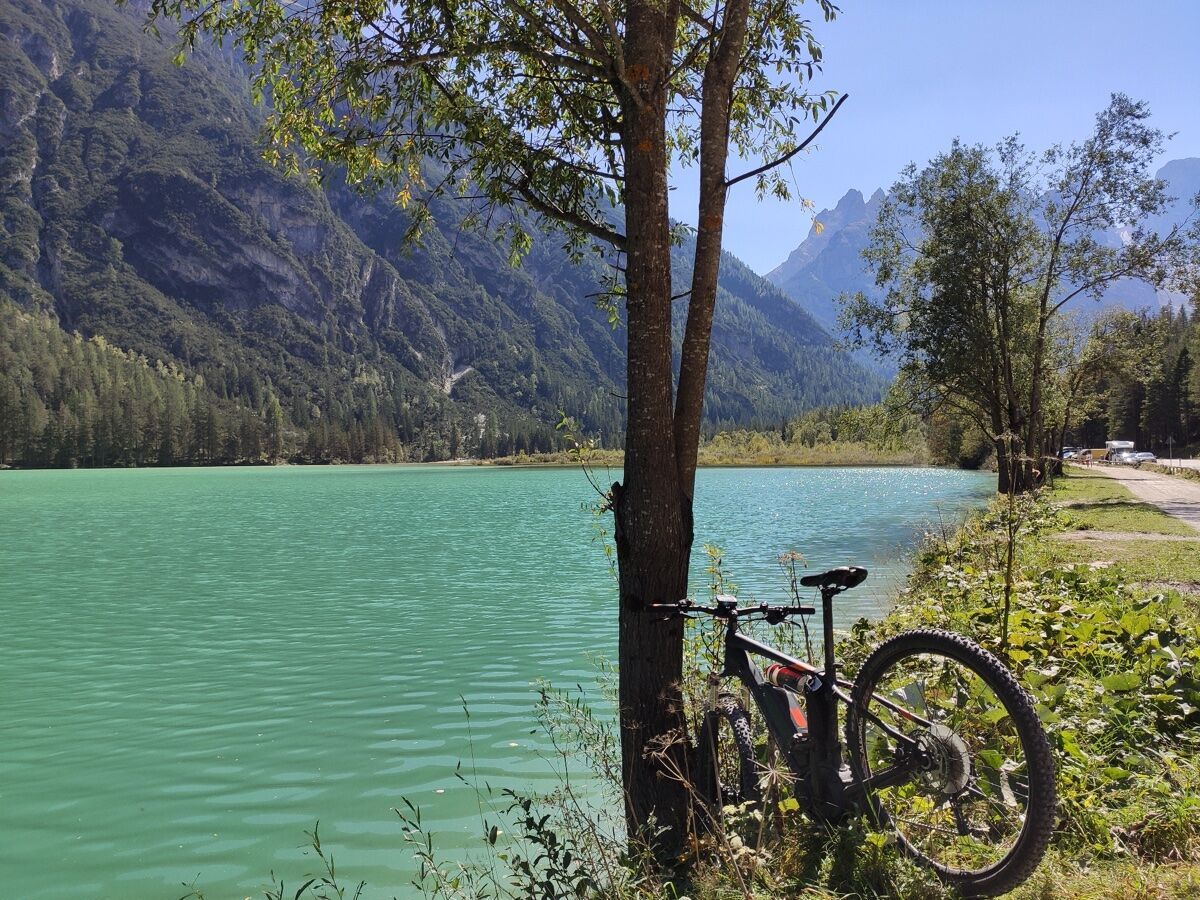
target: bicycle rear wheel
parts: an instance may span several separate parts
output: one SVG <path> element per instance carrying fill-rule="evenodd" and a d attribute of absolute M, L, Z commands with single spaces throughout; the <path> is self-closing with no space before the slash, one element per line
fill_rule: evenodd
<path fill-rule="evenodd" d="M 878 824 L 894 831 L 901 849 L 968 896 L 991 896 L 1008 891 L 1026 880 L 1042 859 L 1053 829 L 1056 805 L 1054 766 L 1049 744 L 1029 695 L 997 658 L 964 637 L 939 630 L 918 630 L 897 636 L 880 645 L 866 660 L 855 682 L 846 727 L 851 769 L 860 780 L 908 760 L 918 764 L 910 780 L 869 793 L 866 805 Z M 895 732 L 908 736 L 916 745 L 896 738 Z"/>

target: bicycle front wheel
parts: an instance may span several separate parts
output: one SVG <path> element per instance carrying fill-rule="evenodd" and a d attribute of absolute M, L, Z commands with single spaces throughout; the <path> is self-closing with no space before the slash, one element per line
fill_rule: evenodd
<path fill-rule="evenodd" d="M 881 644 L 867 659 L 854 683 L 846 730 L 852 772 L 860 781 L 899 764 L 914 767 L 909 780 L 868 793 L 867 805 L 877 824 L 893 830 L 902 849 L 968 896 L 995 896 L 1024 882 L 1043 858 L 1054 824 L 1056 801 L 1054 766 L 1049 743 L 1030 697 L 1000 660 L 964 637 L 933 629 L 904 633 Z"/>
<path fill-rule="evenodd" d="M 701 800 L 715 818 L 719 817 L 721 809 L 726 806 L 739 806 L 746 803 L 757 803 L 761 798 L 758 782 L 758 771 L 748 713 L 735 696 L 721 693 L 715 708 L 706 712 L 698 736 L 697 770 L 696 786 Z"/>

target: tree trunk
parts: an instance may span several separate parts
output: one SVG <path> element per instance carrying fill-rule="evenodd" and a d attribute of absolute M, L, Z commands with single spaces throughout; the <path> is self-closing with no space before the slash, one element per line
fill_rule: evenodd
<path fill-rule="evenodd" d="M 1044 457 L 1046 449 L 1046 429 L 1042 407 L 1043 395 L 1043 374 L 1045 370 L 1046 335 L 1049 319 L 1047 311 L 1049 292 L 1043 294 L 1039 311 L 1039 325 L 1036 337 L 1033 343 L 1031 365 L 1031 377 L 1027 415 L 1025 443 L 1026 466 L 1027 474 L 1021 492 L 1032 490 L 1044 481 L 1046 464 Z"/>
<path fill-rule="evenodd" d="M 1026 457 L 1018 445 L 1015 452 L 1009 459 L 1011 475 L 1006 493 L 1019 494 L 1027 493 L 1036 487 L 1038 475 L 1034 468 L 1033 461 Z"/>
<path fill-rule="evenodd" d="M 1009 494 L 1011 490 L 1011 479 L 1012 473 L 1009 461 L 1009 453 L 1006 441 L 998 440 L 994 441 L 996 455 L 998 476 L 997 491 L 1002 494 Z"/>
<path fill-rule="evenodd" d="M 1002 494 L 1018 494 L 1028 492 L 1036 486 L 1033 473 L 1033 465 L 1024 452 L 1023 441 L 1009 436 L 1002 436 L 994 440 L 997 461 L 998 477 L 997 491 Z"/>
<path fill-rule="evenodd" d="M 1065 423 L 1060 428 L 1050 427 L 1044 454 L 1045 464 L 1043 474 L 1043 483 L 1052 483 L 1055 478 L 1060 477 L 1063 473 L 1063 463 L 1061 457 L 1061 449 L 1065 441 L 1067 427 Z"/>
<path fill-rule="evenodd" d="M 626 169 L 625 212 L 629 251 L 626 272 L 628 328 L 627 371 L 628 398 L 624 482 L 612 488 L 619 577 L 619 709 L 627 825 L 631 837 L 653 838 L 654 853 L 661 861 L 676 855 L 688 835 L 689 796 L 684 782 L 689 756 L 682 698 L 683 623 L 678 617 L 667 619 L 649 608 L 652 603 L 678 601 L 686 595 L 692 535 L 691 503 L 680 485 L 673 432 L 673 392 L 671 354 L 671 247 L 668 203 L 665 83 L 677 14 L 674 4 L 650 0 L 630 5 L 626 47 L 627 71 L 639 91 L 624 100 Z"/>
<path fill-rule="evenodd" d="M 699 202 L 695 252 L 686 326 L 682 346 L 674 426 L 676 450 L 682 488 L 689 498 L 693 497 L 702 411 L 723 238 L 724 213 L 728 189 L 726 185 L 732 99 L 737 69 L 745 41 L 750 0 L 729 0 L 725 6 L 724 25 L 720 39 L 705 68 L 699 141 Z"/>

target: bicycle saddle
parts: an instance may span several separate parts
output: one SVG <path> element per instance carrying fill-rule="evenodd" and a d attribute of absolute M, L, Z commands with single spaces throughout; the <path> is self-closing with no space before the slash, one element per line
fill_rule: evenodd
<path fill-rule="evenodd" d="M 869 573 L 865 568 L 854 566 L 841 566 L 822 573 L 804 576 L 800 580 L 800 584 L 805 587 L 818 587 L 823 590 L 830 587 L 836 587 L 839 591 L 855 587 L 863 582 Z"/>

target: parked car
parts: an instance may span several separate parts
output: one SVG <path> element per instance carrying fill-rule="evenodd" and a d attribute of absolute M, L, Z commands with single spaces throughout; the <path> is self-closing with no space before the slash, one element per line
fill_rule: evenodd
<path fill-rule="evenodd" d="M 1139 464 L 1142 463 L 1157 463 L 1157 458 L 1155 454 L 1151 452 L 1143 451 L 1134 454 L 1135 462 Z"/>
<path fill-rule="evenodd" d="M 1110 461 L 1116 464 L 1127 465 L 1134 465 L 1137 461 L 1137 453 L 1132 450 L 1119 450 L 1111 453 L 1110 457 Z"/>
<path fill-rule="evenodd" d="M 1075 459 L 1082 453 L 1084 448 L 1078 447 L 1063 447 L 1061 451 L 1061 459 L 1066 460 Z"/>

